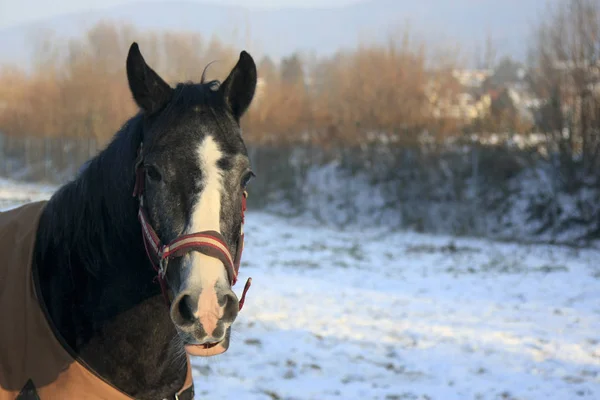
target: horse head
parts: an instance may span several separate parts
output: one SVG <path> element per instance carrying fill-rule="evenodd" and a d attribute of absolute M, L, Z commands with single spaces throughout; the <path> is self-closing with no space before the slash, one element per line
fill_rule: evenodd
<path fill-rule="evenodd" d="M 134 99 L 141 110 L 143 121 L 142 136 L 137 158 L 134 195 L 139 199 L 139 219 L 148 256 L 157 270 L 164 294 L 168 300 L 170 317 L 188 354 L 208 357 L 228 350 L 232 322 L 237 318 L 241 301 L 231 289 L 237 279 L 237 270 L 243 242 L 243 211 L 245 207 L 246 186 L 254 175 L 241 132 L 240 119 L 248 108 L 254 96 L 257 78 L 256 66 L 251 56 L 245 52 L 241 52 L 237 63 L 223 82 L 181 83 L 172 88 L 146 63 L 136 42 L 130 48 L 126 63 L 129 86 Z"/>

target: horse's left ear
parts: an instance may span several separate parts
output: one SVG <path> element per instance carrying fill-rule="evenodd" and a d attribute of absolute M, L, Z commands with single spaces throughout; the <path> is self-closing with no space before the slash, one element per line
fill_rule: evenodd
<path fill-rule="evenodd" d="M 134 99 L 140 108 L 150 114 L 154 113 L 160 109 L 172 98 L 173 90 L 154 70 L 147 65 L 139 49 L 138 43 L 134 42 L 131 46 L 127 57 L 126 66 L 128 80 L 130 89 Z"/>
<path fill-rule="evenodd" d="M 237 63 L 219 89 L 223 94 L 224 98 L 234 117 L 238 122 L 249 106 L 254 96 L 257 80 L 257 71 L 255 63 L 252 57 L 246 51 L 242 51 Z"/>

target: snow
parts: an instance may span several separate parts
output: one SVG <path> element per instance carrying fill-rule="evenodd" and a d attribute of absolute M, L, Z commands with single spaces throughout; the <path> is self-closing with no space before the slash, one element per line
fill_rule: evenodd
<path fill-rule="evenodd" d="M 0 210 L 13 208 L 25 202 L 29 202 L 43 200 L 49 198 L 55 189 L 53 187 L 39 184 L 32 184 L 17 182 L 10 180 L 0 178 Z"/>
<path fill-rule="evenodd" d="M 580 167 L 573 171 L 578 178 L 565 183 L 556 167 L 533 152 L 515 151 L 508 144 L 494 147 L 474 147 L 456 142 L 441 152 L 406 148 L 402 149 L 377 145 L 358 151 L 327 152 L 309 147 L 298 147 L 275 156 L 272 149 L 255 149 L 250 155 L 253 164 L 258 172 L 250 202 L 271 212 L 289 216 L 302 215 L 328 225 L 347 227 L 351 224 L 358 228 L 365 224 L 436 234 L 463 234 L 503 240 L 514 240 L 600 246 L 598 235 L 600 208 L 600 189 L 593 174 L 587 177 Z"/>
<path fill-rule="evenodd" d="M 373 227 L 334 229 L 312 222 L 249 211 L 247 215 L 246 242 L 239 282 L 251 275 L 253 282 L 244 308 L 234 325 L 230 349 L 222 356 L 193 360 L 197 398 L 280 399 L 443 399 L 600 399 L 600 250 L 543 245 L 510 244 L 478 239 L 391 231 Z M 51 195 L 50 188 L 0 181 L 0 207 L 4 207 Z M 234 289 L 241 293 L 241 284 Z"/>

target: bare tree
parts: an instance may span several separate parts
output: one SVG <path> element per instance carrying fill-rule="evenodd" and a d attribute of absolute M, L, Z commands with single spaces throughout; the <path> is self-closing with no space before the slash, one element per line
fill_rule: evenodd
<path fill-rule="evenodd" d="M 484 69 L 493 69 L 496 62 L 497 50 L 492 37 L 491 32 L 488 31 L 486 35 L 485 45 L 484 49 Z"/>
<path fill-rule="evenodd" d="M 600 116 L 598 112 L 600 104 L 600 4 L 597 0 L 567 0 L 548 8 L 548 16 L 537 28 L 532 55 L 533 67 L 532 86 L 539 97 L 546 100 L 540 113 L 539 126 L 548 136 L 550 145 L 559 153 L 563 183 L 574 190 L 583 177 L 600 168 Z"/>

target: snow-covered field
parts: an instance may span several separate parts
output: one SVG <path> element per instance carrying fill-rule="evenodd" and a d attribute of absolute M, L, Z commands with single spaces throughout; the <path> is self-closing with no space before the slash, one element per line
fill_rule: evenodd
<path fill-rule="evenodd" d="M 240 281 L 251 275 L 254 280 L 244 309 L 236 322 L 231 347 L 223 356 L 194 360 L 197 398 L 202 399 L 426 399 L 600 399 L 600 250 L 536 245 L 519 245 L 478 240 L 388 231 L 372 228 L 341 231 L 252 211 L 247 215 L 246 242 Z M 0 181 L 0 207 L 10 207 L 27 200 L 49 197 L 51 189 Z"/>

